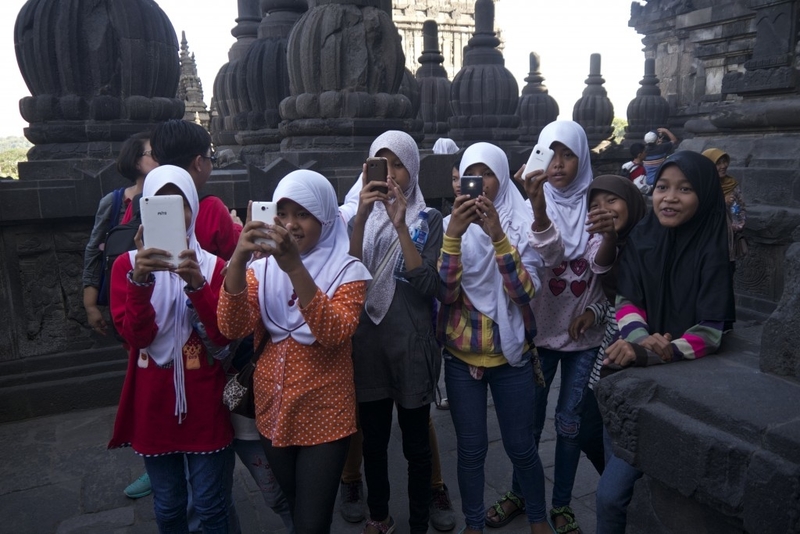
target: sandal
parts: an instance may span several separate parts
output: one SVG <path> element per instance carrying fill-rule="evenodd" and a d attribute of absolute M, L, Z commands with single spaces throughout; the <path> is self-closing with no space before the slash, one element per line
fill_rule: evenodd
<path fill-rule="evenodd" d="M 390 515 L 386 524 L 382 522 L 369 519 L 367 520 L 364 528 L 360 534 L 368 534 L 369 527 L 371 527 L 380 534 L 392 534 L 395 530 L 395 521 Z"/>
<path fill-rule="evenodd" d="M 505 526 L 518 516 L 525 512 L 525 508 L 524 501 L 520 498 L 516 496 L 513 492 L 509 491 L 497 501 L 487 510 L 485 520 L 485 526 L 492 528 L 499 528 Z M 517 508 L 508 512 L 503 508 L 503 504 L 510 500 Z M 489 513 L 490 510 L 494 510 L 494 515 L 490 516 Z M 492 518 L 499 518 L 499 520 L 495 520 Z"/>
<path fill-rule="evenodd" d="M 569 505 L 550 509 L 550 518 L 557 534 L 583 534 L 575 518 L 575 514 Z M 564 526 L 556 527 L 556 517 L 563 517 L 567 522 Z"/>

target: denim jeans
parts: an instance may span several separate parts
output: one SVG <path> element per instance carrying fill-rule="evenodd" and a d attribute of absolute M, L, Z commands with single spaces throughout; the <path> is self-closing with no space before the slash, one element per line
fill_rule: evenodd
<path fill-rule="evenodd" d="M 283 494 L 266 458 L 266 454 L 260 440 L 246 440 L 234 439 L 233 447 L 237 455 L 256 483 L 268 507 L 280 516 L 289 534 L 293 534 L 294 530 L 288 501 Z"/>
<path fill-rule="evenodd" d="M 604 442 L 606 451 L 612 451 L 608 456 L 605 469 L 599 481 L 596 493 L 597 521 L 596 534 L 625 534 L 627 518 L 627 508 L 633 496 L 634 484 L 644 473 L 614 455 L 610 437 L 604 429 Z"/>
<path fill-rule="evenodd" d="M 496 367 L 485 368 L 480 381 L 473 378 L 466 363 L 445 352 L 445 381 L 457 442 L 457 474 L 466 526 L 471 529 L 483 530 L 485 523 L 485 510 L 483 498 L 485 483 L 484 467 L 488 446 L 487 419 L 487 387 L 491 390 L 504 449 L 513 465 L 521 487 L 521 493 L 527 502 L 526 509 L 529 522 L 536 523 L 546 521 L 546 512 L 543 471 L 533 434 L 533 369 L 528 355 L 524 356 L 526 363 L 521 367 L 513 367 L 507 364 Z"/>
<path fill-rule="evenodd" d="M 188 495 L 184 463 L 186 457 L 194 506 L 206 534 L 228 534 L 228 504 L 226 500 L 226 488 L 224 472 L 227 463 L 234 452 L 230 447 L 218 452 L 209 454 L 172 454 L 144 458 L 146 469 L 150 477 L 153 494 L 154 511 L 159 532 L 163 534 L 185 534 L 189 531 L 186 512 L 188 500 Z"/>
<path fill-rule="evenodd" d="M 546 384 L 544 388 L 535 385 L 535 400 L 534 404 L 535 420 L 534 434 L 537 448 L 546 419 L 546 410 L 548 394 L 560 361 L 561 367 L 561 385 L 555 413 L 556 442 L 552 507 L 569 506 L 581 452 L 579 440 L 580 429 L 583 412 L 584 397 L 587 391 L 588 380 L 596 357 L 598 348 L 572 352 L 555 351 L 543 348 L 538 348 L 539 357 Z M 517 492 L 516 479 L 512 485 L 512 491 Z"/>
<path fill-rule="evenodd" d="M 235 465 L 235 455 L 231 453 L 226 456 L 223 472 L 226 488 L 225 496 L 228 509 L 228 522 L 230 534 L 241 534 L 241 528 L 232 495 L 233 487 L 233 473 Z M 184 468 L 188 493 L 187 512 L 187 520 L 190 534 L 202 534 L 203 530 L 201 520 L 194 507 L 188 462 L 188 457 L 184 454 Z"/>

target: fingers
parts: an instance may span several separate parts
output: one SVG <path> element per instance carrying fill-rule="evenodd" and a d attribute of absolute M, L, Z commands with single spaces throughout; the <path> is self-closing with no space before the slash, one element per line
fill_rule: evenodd
<path fill-rule="evenodd" d="M 143 225 L 140 224 L 134 238 L 134 242 L 137 250 L 141 251 L 144 247 L 143 240 Z"/>
<path fill-rule="evenodd" d="M 248 202 L 247 211 L 245 224 L 250 223 L 252 220 L 252 207 L 253 201 L 251 200 Z"/>
<path fill-rule="evenodd" d="M 513 178 L 517 181 L 521 183 L 524 183 L 523 176 L 524 171 L 526 167 L 526 164 L 524 164 L 514 173 Z"/>

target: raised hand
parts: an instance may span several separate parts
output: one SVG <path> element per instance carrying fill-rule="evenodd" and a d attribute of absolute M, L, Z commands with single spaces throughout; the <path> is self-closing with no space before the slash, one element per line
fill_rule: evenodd
<path fill-rule="evenodd" d="M 451 213 L 450 220 L 446 233 L 448 237 L 461 238 L 471 223 L 479 220 L 476 203 L 478 199 L 473 199 L 468 195 L 459 195 L 455 200 Z"/>
<path fill-rule="evenodd" d="M 483 194 L 476 199 L 476 209 L 478 214 L 479 224 L 486 234 L 495 242 L 502 240 L 505 235 L 499 217 L 499 215 L 492 201 Z"/>
<path fill-rule="evenodd" d="M 143 239 L 143 226 L 140 225 L 135 236 L 134 241 L 137 251 L 134 264 L 132 279 L 139 283 L 146 283 L 151 273 L 158 271 L 173 271 L 175 269 L 171 263 L 159 257 L 171 257 L 170 253 L 162 249 L 152 248 L 144 248 Z"/>

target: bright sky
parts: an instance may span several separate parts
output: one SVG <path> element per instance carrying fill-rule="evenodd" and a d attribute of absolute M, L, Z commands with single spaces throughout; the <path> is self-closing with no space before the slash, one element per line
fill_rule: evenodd
<path fill-rule="evenodd" d="M 630 1 L 562 0 L 547 2 L 528 0 L 496 0 L 497 25 L 503 30 L 506 66 L 517 79 L 521 90 L 529 70 L 529 53 L 535 50 L 541 57 L 541 71 L 550 93 L 558 102 L 562 118 L 571 118 L 572 108 L 585 87 L 584 81 L 589 74 L 589 55 L 599 52 L 602 56 L 602 74 L 606 81 L 605 87 L 615 107 L 615 116 L 624 118 L 628 103 L 634 98 L 644 71 L 644 57 L 640 35 L 626 25 L 630 16 Z M 214 79 L 218 70 L 227 60 L 227 53 L 234 40 L 230 33 L 237 16 L 237 0 L 156 0 L 172 21 L 180 41 L 180 31 L 185 31 L 191 51 L 195 53 L 206 102 L 210 102 Z M 0 71 L 6 74 L 0 88 L 0 136 L 21 135 L 27 124 L 20 116 L 18 103 L 21 98 L 30 94 L 19 73 L 14 50 L 13 31 L 16 15 L 24 4 L 25 0 L 3 0 L 5 17 L 0 18 Z"/>

